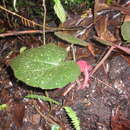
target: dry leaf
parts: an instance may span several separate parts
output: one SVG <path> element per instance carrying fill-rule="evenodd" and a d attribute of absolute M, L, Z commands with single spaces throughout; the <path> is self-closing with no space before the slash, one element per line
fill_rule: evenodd
<path fill-rule="evenodd" d="M 113 115 L 111 122 L 112 130 L 130 130 L 130 120 L 126 119 L 123 114 L 124 113 L 121 113 L 118 109 L 116 113 L 114 116 Z"/>

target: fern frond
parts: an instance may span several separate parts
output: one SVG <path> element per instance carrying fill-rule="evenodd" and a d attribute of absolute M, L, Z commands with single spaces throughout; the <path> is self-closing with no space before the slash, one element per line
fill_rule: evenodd
<path fill-rule="evenodd" d="M 18 14 L 7 9 L 0 5 L 0 9 L 1 9 L 13 15 L 19 17 L 22 21 L 24 25 L 25 23 L 25 25 L 30 27 L 31 26 L 36 26 L 43 27 L 43 25 L 37 23 L 22 16 Z M 46 26 L 46 28 L 47 28 L 47 27 Z"/>
<path fill-rule="evenodd" d="M 76 112 L 74 111 L 73 110 L 71 107 L 65 106 L 64 108 L 67 114 L 71 120 L 71 121 L 73 125 L 76 130 L 80 130 L 80 121 L 77 116 Z"/>
<path fill-rule="evenodd" d="M 24 97 L 27 98 L 36 99 L 40 99 L 44 101 L 45 101 L 59 105 L 60 103 L 56 101 L 51 98 L 39 95 L 30 94 Z"/>
<path fill-rule="evenodd" d="M 6 11 L 4 12 L 8 12 L 8 13 L 17 17 L 20 18 L 21 22 L 26 26 L 32 27 L 31 26 L 33 27 L 36 26 L 43 28 L 43 25 L 36 23 L 36 22 L 26 18 L 16 13 L 11 11 L 0 5 L 0 9 Z M 61 30 L 59 31 L 64 30 L 76 30 L 72 28 L 73 29 L 69 28 L 71 29 L 67 28 L 61 28 L 57 27 L 59 28 L 53 27 L 45 26 L 45 30 L 46 29 L 52 32 L 52 31 L 56 31 Z"/>

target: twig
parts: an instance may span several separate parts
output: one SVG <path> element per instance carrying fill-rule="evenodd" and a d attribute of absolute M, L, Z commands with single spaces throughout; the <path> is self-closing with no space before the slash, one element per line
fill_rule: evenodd
<path fill-rule="evenodd" d="M 91 79 L 92 78 L 96 80 L 102 84 L 108 87 L 112 88 L 112 86 L 111 85 L 106 83 L 103 81 L 91 75 Z"/>
<path fill-rule="evenodd" d="M 43 0 L 43 5 L 44 11 L 43 24 L 43 40 L 44 46 L 46 43 L 46 38 L 45 33 L 46 21 L 46 9 L 45 0 Z"/>
<path fill-rule="evenodd" d="M 74 83 L 71 83 L 67 89 L 62 95 L 65 96 L 70 92 L 72 88 L 76 86 L 76 82 L 72 82 Z"/>
<path fill-rule="evenodd" d="M 35 106 L 36 111 L 46 120 L 52 124 L 56 124 L 59 125 L 51 119 L 46 116 Z"/>
<path fill-rule="evenodd" d="M 6 11 L 7 20 L 10 27 L 11 25 L 11 23 L 10 22 L 8 13 Z M 6 5 L 5 0 L 3 0 L 3 4 L 6 9 Z"/>
<path fill-rule="evenodd" d="M 111 53 L 115 47 L 113 46 L 112 45 L 106 54 L 102 59 L 96 66 L 92 71 L 90 74 L 90 76 L 94 74 L 99 67 L 101 66 Z"/>
<path fill-rule="evenodd" d="M 25 31 L 10 31 L 6 33 L 1 33 L 0 36 L 1 37 L 14 36 L 20 35 L 23 34 L 28 34 L 37 33 L 41 33 L 42 35 L 43 31 L 41 30 L 27 30 Z M 47 30 L 46 32 L 48 32 Z"/>

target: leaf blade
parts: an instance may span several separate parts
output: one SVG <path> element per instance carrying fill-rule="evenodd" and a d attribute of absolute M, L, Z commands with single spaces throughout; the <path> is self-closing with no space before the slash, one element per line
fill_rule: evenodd
<path fill-rule="evenodd" d="M 25 96 L 25 98 L 36 99 L 40 99 L 44 101 L 45 101 L 56 104 L 57 105 L 61 104 L 60 103 L 52 99 L 52 98 L 39 95 L 31 94 L 27 94 L 29 95 Z"/>
<path fill-rule="evenodd" d="M 83 46 L 87 46 L 89 43 L 84 41 L 69 34 L 60 32 L 55 32 L 54 34 L 58 37 L 62 39 L 63 40 L 67 41 L 69 43 Z"/>
<path fill-rule="evenodd" d="M 127 21 L 123 23 L 121 27 L 121 33 L 123 37 L 123 39 L 127 41 L 128 42 L 130 42 L 130 21 Z"/>
<path fill-rule="evenodd" d="M 14 59 L 11 62 L 11 66 L 14 72 L 15 77 L 29 85 L 35 87 L 39 87 L 42 89 L 48 89 L 61 88 L 68 84 L 69 83 L 75 80 L 80 74 L 79 66 L 74 62 L 72 61 L 67 61 L 65 62 L 64 60 L 67 54 L 67 53 L 64 49 L 52 44 L 48 44 L 48 45 L 39 48 L 35 48 L 28 50 L 27 50 L 22 53 Z"/>
<path fill-rule="evenodd" d="M 63 24 L 66 20 L 66 13 L 60 1 L 61 0 L 54 0 L 55 4 L 54 6 L 54 10 L 57 16 L 60 20 Z"/>

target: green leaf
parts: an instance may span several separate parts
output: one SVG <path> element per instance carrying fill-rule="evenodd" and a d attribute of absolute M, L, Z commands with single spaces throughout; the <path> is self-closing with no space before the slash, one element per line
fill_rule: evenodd
<path fill-rule="evenodd" d="M 94 35 L 94 39 L 100 43 L 104 45 L 111 46 L 113 45 L 111 42 L 103 40 L 95 36 Z"/>
<path fill-rule="evenodd" d="M 45 101 L 59 105 L 60 103 L 54 100 L 49 97 L 47 97 L 39 95 L 30 94 L 24 97 L 27 98 L 36 99 L 40 99 L 44 101 Z"/>
<path fill-rule="evenodd" d="M 20 48 L 20 53 L 24 52 L 27 48 L 28 47 L 24 46 Z"/>
<path fill-rule="evenodd" d="M 113 0 L 108 0 L 105 2 L 109 5 L 111 5 Z"/>
<path fill-rule="evenodd" d="M 70 118 L 72 123 L 76 130 L 80 130 L 80 121 L 77 116 L 76 112 L 74 111 L 73 110 L 71 107 L 65 106 L 64 108 Z"/>
<path fill-rule="evenodd" d="M 7 108 L 7 104 L 1 104 L 0 107 L 0 111 L 3 110 L 5 110 Z"/>
<path fill-rule="evenodd" d="M 54 10 L 57 16 L 60 20 L 63 24 L 66 20 L 66 13 L 60 1 L 61 0 L 54 0 L 55 4 L 54 6 Z"/>
<path fill-rule="evenodd" d="M 63 40 L 67 41 L 69 43 L 83 46 L 87 46 L 88 44 L 88 42 L 86 42 L 69 34 L 61 32 L 55 32 L 55 35 Z"/>
<path fill-rule="evenodd" d="M 38 48 L 34 48 L 29 50 L 26 50 L 14 59 L 11 62 L 11 66 L 13 70 L 16 77 L 17 78 L 22 81 L 29 85 L 34 87 L 38 87 L 44 89 L 48 89 L 61 88 L 68 84 L 69 83 L 75 81 L 80 74 L 79 66 L 74 62 L 72 61 L 64 61 L 66 56 L 67 56 L 67 52 L 62 48 L 57 46 L 52 43 Z"/>
<path fill-rule="evenodd" d="M 51 126 L 51 130 L 60 130 L 60 126 L 55 124 Z"/>
<path fill-rule="evenodd" d="M 126 21 L 128 22 L 124 22 L 121 27 L 121 33 L 123 37 L 123 39 L 127 41 L 128 42 L 130 42 L 130 21 Z"/>

